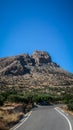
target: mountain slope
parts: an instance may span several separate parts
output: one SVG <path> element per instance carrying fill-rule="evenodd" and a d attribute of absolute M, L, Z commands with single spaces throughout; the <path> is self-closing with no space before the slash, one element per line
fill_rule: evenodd
<path fill-rule="evenodd" d="M 26 91 L 32 91 L 39 90 L 37 91 L 47 92 L 49 91 L 49 87 L 61 87 L 59 88 L 66 87 L 73 87 L 73 74 L 70 73 L 66 71 L 61 68 L 60 67 L 60 66 L 53 62 L 51 57 L 47 52 L 41 51 L 35 51 L 31 56 L 27 54 L 20 55 L 12 57 L 2 58 L 0 60 L 0 90 L 2 91 L 11 90 Z"/>

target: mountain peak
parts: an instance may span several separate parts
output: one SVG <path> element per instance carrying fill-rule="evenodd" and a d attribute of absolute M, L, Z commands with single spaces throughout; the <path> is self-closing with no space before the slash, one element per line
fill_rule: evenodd
<path fill-rule="evenodd" d="M 49 52 L 43 51 L 39 51 L 37 50 L 31 55 L 24 54 L 15 56 L 13 57 L 1 58 L 0 61 L 0 89 L 1 91 L 8 90 L 12 90 L 14 89 L 20 91 L 35 91 L 36 87 L 40 91 L 42 92 L 43 90 L 45 93 L 46 89 L 48 93 L 49 92 L 48 90 L 49 86 L 58 87 L 72 87 L 73 85 L 73 75 L 64 70 L 59 66 L 55 63 L 53 62 L 51 56 L 47 53 Z"/>
<path fill-rule="evenodd" d="M 36 50 L 31 56 L 34 60 L 35 59 L 36 64 L 40 64 L 52 62 L 51 56 L 47 53 L 49 52 Z"/>

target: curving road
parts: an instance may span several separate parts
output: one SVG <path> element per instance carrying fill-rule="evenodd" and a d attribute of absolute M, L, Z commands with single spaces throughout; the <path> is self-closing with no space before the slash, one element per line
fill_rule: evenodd
<path fill-rule="evenodd" d="M 32 113 L 28 119 L 20 126 L 17 127 L 19 128 L 14 129 L 14 130 L 18 129 L 16 130 L 72 130 L 72 127 L 70 125 L 72 124 L 68 124 L 71 122 L 67 122 L 69 121 L 60 113 L 55 109 L 53 108 L 55 107 L 43 106 L 35 109 L 33 109 Z"/>

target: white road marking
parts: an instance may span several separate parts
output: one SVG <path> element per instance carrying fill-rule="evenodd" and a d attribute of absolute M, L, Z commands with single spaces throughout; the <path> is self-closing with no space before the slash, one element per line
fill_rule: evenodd
<path fill-rule="evenodd" d="M 31 111 L 28 116 L 24 119 L 21 121 L 23 122 L 10 129 L 11 130 L 15 130 L 21 126 L 30 116 L 32 112 L 33 111 Z"/>
<path fill-rule="evenodd" d="M 69 120 L 65 115 L 66 114 L 64 114 L 60 111 L 58 107 L 55 107 L 57 108 L 53 108 L 66 119 L 69 125 L 69 130 L 72 130 L 72 126 L 70 121 Z"/>

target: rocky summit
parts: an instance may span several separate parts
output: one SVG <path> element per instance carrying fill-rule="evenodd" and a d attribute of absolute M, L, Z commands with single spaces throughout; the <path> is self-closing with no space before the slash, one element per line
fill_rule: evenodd
<path fill-rule="evenodd" d="M 3 91 L 13 90 L 22 91 L 40 91 L 49 93 L 48 92 L 50 87 L 52 88 L 56 87 L 54 88 L 73 87 L 73 74 L 70 73 L 61 68 L 61 67 L 54 62 L 53 62 L 51 57 L 47 52 L 43 51 L 35 51 L 32 55 L 24 54 L 11 57 L 1 58 L 0 59 L 0 90 Z"/>

